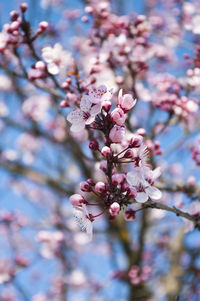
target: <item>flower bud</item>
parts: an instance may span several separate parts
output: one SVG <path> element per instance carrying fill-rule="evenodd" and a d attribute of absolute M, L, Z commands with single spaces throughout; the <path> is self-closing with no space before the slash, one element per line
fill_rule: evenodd
<path fill-rule="evenodd" d="M 43 31 L 47 29 L 49 25 L 47 21 L 43 21 L 39 23 L 39 28 Z"/>
<path fill-rule="evenodd" d="M 109 157 L 111 153 L 111 149 L 109 147 L 105 146 L 104 146 L 101 151 L 101 154 L 105 157 Z"/>
<path fill-rule="evenodd" d="M 72 205 L 73 206 L 75 207 L 80 206 L 85 202 L 84 198 L 82 196 L 78 194 L 73 194 L 69 199 Z"/>
<path fill-rule="evenodd" d="M 90 192 L 91 190 L 91 188 L 88 182 L 86 181 L 84 181 L 80 183 L 80 189 L 85 192 Z"/>
<path fill-rule="evenodd" d="M 101 182 L 97 182 L 95 186 L 95 191 L 99 193 L 101 193 L 105 192 L 106 188 L 106 187 L 105 183 Z"/>
<path fill-rule="evenodd" d="M 125 174 L 115 173 L 117 174 L 112 175 L 112 184 L 114 185 L 118 185 L 122 183 L 125 179 Z"/>
<path fill-rule="evenodd" d="M 22 12 L 22 13 L 26 12 L 26 11 L 28 8 L 28 4 L 24 2 L 20 4 L 20 8 Z"/>
<path fill-rule="evenodd" d="M 125 133 L 125 128 L 117 125 L 115 125 L 111 130 L 109 136 L 109 137 L 113 143 L 119 143 L 123 140 Z"/>
<path fill-rule="evenodd" d="M 136 211 L 134 211 L 134 210 L 130 208 L 126 210 L 124 214 L 124 218 L 126 221 L 130 221 L 134 220 L 136 215 Z"/>
<path fill-rule="evenodd" d="M 89 148 L 94 151 L 98 150 L 99 149 L 99 145 L 97 141 L 91 141 L 89 144 Z"/>
<path fill-rule="evenodd" d="M 36 69 L 41 71 L 45 71 L 46 67 L 46 64 L 42 61 L 37 61 L 35 65 L 35 67 Z"/>
<path fill-rule="evenodd" d="M 134 154 L 132 150 L 130 149 L 129 149 L 125 152 L 124 157 L 125 158 L 133 158 L 134 156 Z"/>
<path fill-rule="evenodd" d="M 62 108 L 69 107 L 69 102 L 68 104 L 67 100 L 62 100 L 60 103 L 60 107 Z"/>
<path fill-rule="evenodd" d="M 115 202 L 111 204 L 109 208 L 109 211 L 110 215 L 114 217 L 114 216 L 118 215 L 118 214 L 120 210 L 120 205 L 116 202 Z"/>
<path fill-rule="evenodd" d="M 137 196 L 137 192 L 136 188 L 132 187 L 131 186 L 128 192 L 128 198 L 135 198 Z"/>
<path fill-rule="evenodd" d="M 122 96 L 122 88 L 119 92 L 118 99 L 118 103 L 120 106 L 124 111 L 128 111 L 135 105 L 136 101 L 137 100 L 133 99 L 132 95 L 128 94 L 124 94 L 126 95 Z"/>
<path fill-rule="evenodd" d="M 87 178 L 87 183 L 91 186 L 95 186 L 95 184 L 93 180 L 89 178 L 88 180 Z"/>
<path fill-rule="evenodd" d="M 89 14 L 92 14 L 93 10 L 94 9 L 90 6 L 86 6 L 85 8 L 85 12 Z"/>
<path fill-rule="evenodd" d="M 141 146 L 143 139 L 141 135 L 135 135 L 130 139 L 129 146 L 131 148 L 137 148 Z"/>
<path fill-rule="evenodd" d="M 19 16 L 18 12 L 13 10 L 13 11 L 10 12 L 11 21 L 16 21 Z"/>
<path fill-rule="evenodd" d="M 114 109 L 111 113 L 111 117 L 114 122 L 118 125 L 120 126 L 124 124 L 125 122 L 125 120 L 126 118 L 123 110 L 119 108 Z"/>
<path fill-rule="evenodd" d="M 141 128 L 139 128 L 136 133 L 138 135 L 142 136 L 142 137 L 146 135 L 146 133 L 145 129 Z"/>
<path fill-rule="evenodd" d="M 82 22 L 87 23 L 88 21 L 88 17 L 86 16 L 84 16 L 81 18 Z"/>

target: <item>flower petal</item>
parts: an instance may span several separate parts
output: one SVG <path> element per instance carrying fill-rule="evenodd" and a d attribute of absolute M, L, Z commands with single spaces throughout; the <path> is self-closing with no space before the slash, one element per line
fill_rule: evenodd
<path fill-rule="evenodd" d="M 90 96 L 86 95 L 84 95 L 81 99 L 80 105 L 80 109 L 84 112 L 89 112 L 91 108 L 92 104 L 90 100 L 91 98 Z"/>
<path fill-rule="evenodd" d="M 54 75 L 58 74 L 60 70 L 59 69 L 59 68 L 55 63 L 51 62 L 52 63 L 48 63 L 47 68 L 49 73 Z"/>
<path fill-rule="evenodd" d="M 95 105 L 91 107 L 90 112 L 91 116 L 96 116 L 101 110 L 101 103 L 97 103 L 99 104 L 95 104 Z"/>
<path fill-rule="evenodd" d="M 71 131 L 74 132 L 78 132 L 82 131 L 85 127 L 85 123 L 82 121 L 83 122 L 72 124 L 72 126 L 70 128 Z"/>
<path fill-rule="evenodd" d="M 158 188 L 151 186 L 150 186 L 145 189 L 145 190 L 151 199 L 153 199 L 157 200 L 161 198 L 162 197 L 162 193 Z"/>
<path fill-rule="evenodd" d="M 67 117 L 67 120 L 72 123 L 76 123 L 84 121 L 83 120 L 83 112 L 80 110 L 77 110 L 70 112 Z"/>
<path fill-rule="evenodd" d="M 145 203 L 148 199 L 148 194 L 145 192 L 138 192 L 136 197 L 135 198 L 136 201 L 140 203 Z"/>

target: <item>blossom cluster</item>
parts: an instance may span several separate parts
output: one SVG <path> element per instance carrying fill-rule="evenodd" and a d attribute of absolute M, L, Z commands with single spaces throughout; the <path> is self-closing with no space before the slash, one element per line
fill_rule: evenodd
<path fill-rule="evenodd" d="M 76 133 L 81 131 L 86 127 L 91 135 L 98 132 L 103 134 L 103 139 L 90 140 L 89 147 L 100 159 L 99 169 L 104 173 L 104 181 L 95 182 L 92 178 L 80 183 L 80 191 L 90 193 L 90 198 L 96 202 L 91 203 L 85 199 L 84 195 L 75 194 L 70 197 L 70 201 L 74 207 L 74 214 L 83 231 L 86 231 L 90 239 L 92 238 L 92 223 L 96 217 L 108 212 L 110 219 L 114 219 L 118 215 L 121 210 L 125 211 L 123 216 L 127 220 L 134 219 L 135 215 L 129 204 L 134 202 L 143 203 L 147 202 L 149 198 L 158 201 L 161 197 L 161 193 L 159 189 L 153 186 L 156 179 L 160 176 L 161 172 L 159 167 L 153 170 L 151 165 L 147 163 L 149 152 L 144 140 L 145 130 L 139 129 L 133 134 L 127 131 L 126 120 L 128 112 L 135 106 L 136 101 L 131 94 L 124 94 L 120 89 L 117 99 L 116 107 L 114 106 L 112 90 L 108 90 L 106 86 L 103 85 L 97 88 L 90 89 L 88 95 L 83 95 L 80 102 L 80 109 L 75 109 L 68 114 L 67 119 L 71 124 L 71 131 Z M 94 215 L 88 212 L 88 206 L 95 205 L 102 209 L 101 213 Z"/>

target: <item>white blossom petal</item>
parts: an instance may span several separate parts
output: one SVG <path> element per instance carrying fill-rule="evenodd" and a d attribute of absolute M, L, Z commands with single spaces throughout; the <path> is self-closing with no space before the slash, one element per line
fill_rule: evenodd
<path fill-rule="evenodd" d="M 157 200 L 161 198 L 162 197 L 162 193 L 158 188 L 151 186 L 150 186 L 145 189 L 145 190 L 151 199 L 153 199 Z"/>
<path fill-rule="evenodd" d="M 152 171 L 153 175 L 153 178 L 154 180 L 158 178 L 161 174 L 161 169 L 162 168 L 158 167 Z"/>
<path fill-rule="evenodd" d="M 136 201 L 140 203 L 145 203 L 148 199 L 149 197 L 147 193 L 145 192 L 137 192 L 137 196 L 135 198 Z"/>
<path fill-rule="evenodd" d="M 71 131 L 74 132 L 78 132 L 82 131 L 85 127 L 85 123 L 82 121 L 83 122 L 72 124 L 72 126 L 70 128 Z"/>
<path fill-rule="evenodd" d="M 80 109 L 84 112 L 89 112 L 91 108 L 92 104 L 90 100 L 91 99 L 88 95 L 84 95 L 81 99 L 80 105 Z"/>
<path fill-rule="evenodd" d="M 95 119 L 95 116 L 90 116 L 85 122 L 86 125 L 88 125 L 92 123 Z"/>
<path fill-rule="evenodd" d="M 59 69 L 59 68 L 55 63 L 51 62 L 50 64 L 49 62 L 47 68 L 49 73 L 54 75 L 58 74 L 60 70 Z"/>
<path fill-rule="evenodd" d="M 81 121 L 83 121 L 83 113 L 82 111 L 78 109 L 78 110 L 73 111 L 68 114 L 67 119 L 69 122 L 74 123 Z"/>
<path fill-rule="evenodd" d="M 93 117 L 95 115 L 96 116 L 101 110 L 101 103 L 97 103 L 99 104 L 95 104 L 95 105 L 91 107 L 90 113 Z"/>

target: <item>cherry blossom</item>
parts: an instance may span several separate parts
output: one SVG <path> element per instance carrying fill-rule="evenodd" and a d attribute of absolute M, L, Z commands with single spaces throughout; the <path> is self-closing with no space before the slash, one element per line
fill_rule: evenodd
<path fill-rule="evenodd" d="M 71 53 L 65 50 L 63 50 L 62 46 L 58 43 L 57 43 L 53 46 L 55 47 L 48 46 L 43 48 L 42 51 L 42 56 L 44 60 L 47 64 L 47 68 L 49 72 L 50 73 L 55 75 L 61 73 L 59 72 L 63 73 L 66 68 L 71 66 L 72 59 L 71 54 Z"/>
<path fill-rule="evenodd" d="M 81 100 L 80 107 L 80 109 L 70 112 L 68 116 L 67 115 L 67 119 L 72 125 L 70 129 L 73 132 L 79 132 L 85 128 L 85 125 L 89 125 L 90 124 L 94 121 L 96 116 L 101 110 L 101 103 L 99 98 L 97 103 L 95 103 L 95 104 L 90 101 L 91 99 L 92 98 L 87 96 L 89 95 L 84 95 Z M 95 100 L 96 102 L 96 98 L 95 96 Z"/>

